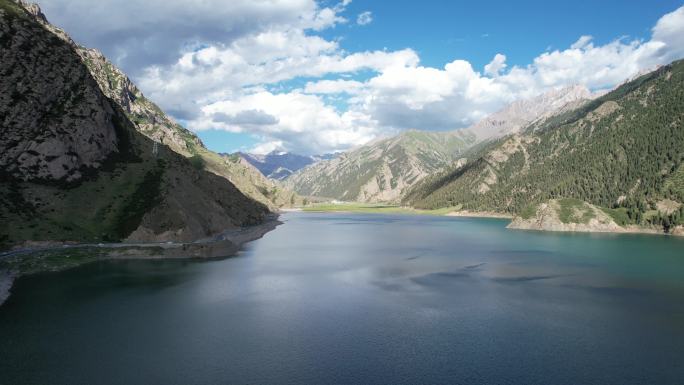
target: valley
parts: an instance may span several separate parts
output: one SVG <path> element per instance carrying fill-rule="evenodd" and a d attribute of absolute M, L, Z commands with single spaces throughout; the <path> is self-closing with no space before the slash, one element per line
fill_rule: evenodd
<path fill-rule="evenodd" d="M 65 124 L 76 127 L 84 116 L 73 112 L 83 100 L 103 107 L 101 119 L 86 123 L 104 126 L 97 135 L 99 154 L 80 143 L 69 144 L 69 159 L 48 139 L 38 136 L 23 144 L 32 133 L 18 132 L 5 142 L 4 181 L 0 194 L 3 221 L 19 225 L 3 228 L 0 239 L 5 248 L 55 243 L 140 242 L 192 242 L 228 228 L 257 225 L 271 212 L 294 207 L 307 212 L 345 212 L 500 217 L 513 219 L 509 227 L 529 230 L 634 232 L 684 234 L 684 192 L 681 188 L 684 139 L 682 135 L 684 64 L 676 62 L 626 82 L 610 92 L 593 93 L 583 86 L 570 86 L 514 102 L 465 129 L 446 131 L 410 130 L 339 153 L 315 156 L 275 151 L 265 155 L 243 153 L 221 154 L 210 151 L 195 134 L 182 126 L 141 93 L 131 79 L 100 52 L 77 44 L 62 30 L 50 23 L 37 5 L 3 1 L 5 31 L 21 45 L 22 29 L 31 31 L 46 44 L 26 51 L 29 56 L 12 60 L 29 60 L 47 48 L 61 50 L 62 71 L 70 67 L 88 87 L 79 90 L 76 83 L 53 83 L 52 87 L 71 88 L 71 94 L 56 107 L 70 115 Z M 23 119 L 21 100 L 5 104 L 5 114 L 14 114 L 14 123 Z M 6 78 L 26 76 L 9 60 Z M 557 214 L 565 209 L 558 202 L 576 201 L 569 216 Z M 42 74 L 58 71 L 52 62 L 43 62 Z M 195 199 L 211 190 L 205 201 Z M 32 92 L 45 94 L 46 88 L 37 88 Z M 588 206 L 591 218 L 583 215 Z"/>
<path fill-rule="evenodd" d="M 0 0 L 0 384 L 200 384 L 559 384 L 679 385 L 684 377 L 684 53 L 684 6 L 676 1 L 575 4 L 529 2 L 366 2 L 359 0 L 196 0 L 172 1 Z"/>

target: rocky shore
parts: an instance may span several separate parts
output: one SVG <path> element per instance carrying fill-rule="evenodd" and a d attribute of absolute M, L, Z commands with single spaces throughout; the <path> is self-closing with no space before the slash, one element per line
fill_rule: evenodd
<path fill-rule="evenodd" d="M 624 233 L 665 234 L 661 227 L 648 227 L 632 225 L 626 226 L 620 226 L 606 213 L 598 207 L 585 202 L 564 200 L 551 200 L 546 203 L 542 203 L 526 216 L 522 215 L 515 217 L 507 227 L 511 229 L 545 231 L 564 232 Z M 680 226 L 670 229 L 669 235 L 684 236 L 684 228 Z"/>
<path fill-rule="evenodd" d="M 568 218 L 563 218 L 561 213 L 563 209 L 560 202 L 555 200 L 552 200 L 547 203 L 543 203 L 536 207 L 536 211 L 526 218 L 522 216 L 518 216 L 506 227 L 512 229 L 535 230 L 570 232 L 622 232 L 623 228 L 616 223 L 612 218 L 594 206 L 586 203 L 579 204 L 575 207 L 572 207 Z"/>
<path fill-rule="evenodd" d="M 83 264 L 100 260 L 117 259 L 168 259 L 199 258 L 220 258 L 235 255 L 244 244 L 262 237 L 282 223 L 274 216 L 260 225 L 228 230 L 215 236 L 193 242 L 139 243 L 83 244 L 68 242 L 34 242 L 26 243 L 20 247 L 0 255 L 0 307 L 9 296 L 14 280 L 24 275 L 48 271 L 59 271 L 75 267 Z"/>

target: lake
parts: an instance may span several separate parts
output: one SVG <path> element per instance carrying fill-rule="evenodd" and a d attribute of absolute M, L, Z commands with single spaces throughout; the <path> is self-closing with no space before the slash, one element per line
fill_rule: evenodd
<path fill-rule="evenodd" d="M 0 310 L 0 384 L 504 384 L 682 384 L 684 377 L 684 240 L 666 236 L 544 233 L 507 230 L 505 220 L 391 215 L 325 213 L 289 213 L 280 217 L 285 223 L 235 256 L 224 260 L 108 261 L 86 265 L 69 271 L 31 276 L 19 279 L 8 302 Z"/>

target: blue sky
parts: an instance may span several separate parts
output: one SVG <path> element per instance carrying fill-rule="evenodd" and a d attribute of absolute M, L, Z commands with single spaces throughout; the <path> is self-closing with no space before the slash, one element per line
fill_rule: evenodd
<path fill-rule="evenodd" d="M 353 1 L 346 11 L 352 15 L 370 10 L 373 22 L 363 26 L 352 23 L 341 25 L 321 33 L 326 39 L 339 40 L 343 50 L 352 51 L 414 49 L 420 56 L 421 64 L 433 67 L 441 67 L 455 59 L 467 59 L 476 69 L 481 69 L 498 53 L 505 53 L 509 65 L 525 66 L 544 51 L 566 48 L 583 35 L 591 35 L 597 44 L 608 43 L 620 37 L 646 39 L 650 36 L 652 27 L 661 16 L 681 6 L 679 1 L 657 1 L 648 3 L 640 1 L 582 1 L 560 2 L 538 1 L 517 1 L 463 2 L 431 0 L 419 1 L 398 0 L 394 1 Z M 248 133 L 229 133 L 219 130 L 198 131 L 201 138 L 214 150 L 226 152 L 251 149 L 260 139 Z M 285 88 L 297 88 L 307 80 L 301 78 L 278 85 Z M 363 79 L 369 76 L 355 74 L 354 79 Z M 337 103 L 338 109 L 346 108 L 345 103 Z"/>
<path fill-rule="evenodd" d="M 516 100 L 578 83 L 592 90 L 609 89 L 640 72 L 684 56 L 684 9 L 682 1 L 500 1 L 478 2 L 449 1 L 279 0 L 164 0 L 129 0 L 125 8 L 116 0 L 41 0 L 48 18 L 86 46 L 97 48 L 130 75 L 148 97 L 198 135 L 210 149 L 221 152 L 283 150 L 311 154 L 345 150 L 378 137 L 395 134 L 407 129 L 448 130 L 463 128 Z"/>
<path fill-rule="evenodd" d="M 220 153 L 232 153 L 240 151 L 247 151 L 258 143 L 258 139 L 248 133 L 233 133 L 222 130 L 210 129 L 197 132 L 198 135 L 204 144 L 212 150 L 212 151 Z"/>
<path fill-rule="evenodd" d="M 343 48 L 353 51 L 379 49 L 386 47 L 391 50 L 409 47 L 420 53 L 422 63 L 431 66 L 441 66 L 457 58 L 469 60 L 475 67 L 480 68 L 487 64 L 496 53 L 505 53 L 510 64 L 526 65 L 548 47 L 559 48 L 568 47 L 582 35 L 592 35 L 597 43 L 606 43 L 622 36 L 645 38 L 650 37 L 650 30 L 661 16 L 676 9 L 684 4 L 680 1 L 654 1 L 612 0 L 590 1 L 585 0 L 559 1 L 456 1 L 433 0 L 413 1 L 406 0 L 386 1 L 363 1 L 355 0 L 348 6 L 348 12 L 353 14 L 369 10 L 373 15 L 373 22 L 364 27 L 346 25 L 326 31 L 323 35 L 333 38 L 342 37 Z"/>

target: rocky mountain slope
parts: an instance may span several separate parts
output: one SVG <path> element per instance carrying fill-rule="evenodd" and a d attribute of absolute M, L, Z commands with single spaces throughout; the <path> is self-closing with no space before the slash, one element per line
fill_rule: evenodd
<path fill-rule="evenodd" d="M 285 185 L 301 194 L 364 202 L 398 202 L 409 189 L 424 178 L 447 167 L 465 162 L 464 153 L 471 147 L 518 131 L 536 121 L 540 121 L 555 113 L 572 109 L 590 100 L 593 95 L 584 87 L 574 86 L 549 92 L 527 100 L 517 101 L 466 129 L 449 132 L 412 131 L 365 145 L 344 154 L 335 159 L 310 166 L 294 174 L 285 181 Z"/>
<path fill-rule="evenodd" d="M 2 125 L 2 134 L 0 138 L 0 166 L 7 175 L 20 180 L 73 181 L 82 179 L 84 170 L 99 168 L 110 157 L 117 152 L 120 145 L 116 132 L 116 121 L 112 118 L 114 111 L 107 99 L 97 88 L 87 70 L 80 63 L 80 59 L 74 55 L 69 46 L 57 42 L 43 30 L 27 21 L 25 14 L 16 4 L 7 2 L 3 4 L 0 47 L 0 64 L 2 68 L 0 79 L 0 97 Z M 32 32 L 40 29 L 42 39 L 33 38 Z M 53 57 L 59 57 L 61 65 L 55 65 Z M 39 71 L 48 67 L 51 71 Z M 54 56 L 48 54 L 54 50 Z"/>
<path fill-rule="evenodd" d="M 165 145 L 159 145 L 139 132 L 128 111 L 103 91 L 74 46 L 48 29 L 19 3 L 0 0 L 0 180 L 0 244 L 6 246 L 28 241 L 162 241 L 171 240 L 186 241 L 208 236 L 227 229 L 262 222 L 268 213 L 267 207 L 245 196 L 229 180 L 208 171 Z"/>
<path fill-rule="evenodd" d="M 167 146 L 176 152 L 203 164 L 210 171 L 228 179 L 245 194 L 273 209 L 291 205 L 291 201 L 300 202 L 302 198 L 265 178 L 261 178 L 253 167 L 249 167 L 243 162 L 230 161 L 207 149 L 196 135 L 179 124 L 161 110 L 158 106 L 148 99 L 143 94 L 125 73 L 108 60 L 101 52 L 78 45 L 61 29 L 49 23 L 47 19 L 36 4 L 26 3 L 22 1 L 22 5 L 40 24 L 70 45 L 78 54 L 86 65 L 102 91 L 109 99 L 117 103 L 139 132 L 151 139 Z"/>
<path fill-rule="evenodd" d="M 409 187 L 426 176 L 458 160 L 464 150 L 474 143 L 475 136 L 465 131 L 444 133 L 434 132 L 408 131 L 394 137 L 378 140 L 342 154 L 331 160 L 319 162 L 301 170 L 285 180 L 285 185 L 303 195 L 333 198 L 350 201 L 371 202 L 396 202 Z"/>
<path fill-rule="evenodd" d="M 451 168 L 420 183 L 404 198 L 404 203 L 423 208 L 434 208 L 461 205 L 464 209 L 520 213 L 530 205 L 536 205 L 551 199 L 572 198 L 605 208 L 619 225 L 661 226 L 665 230 L 682 223 L 684 194 L 684 61 L 678 61 L 622 85 L 615 90 L 575 109 L 536 121 L 521 131 L 494 141 L 468 154 L 468 162 Z"/>
<path fill-rule="evenodd" d="M 469 128 L 476 135 L 479 140 L 495 139 L 518 132 L 536 121 L 542 121 L 550 116 L 577 108 L 595 96 L 584 86 L 576 85 L 547 92 L 532 98 L 515 101 L 504 108 L 488 116 Z"/>
<path fill-rule="evenodd" d="M 279 181 L 268 178 L 262 174 L 259 170 L 243 158 L 234 154 L 229 155 L 220 155 L 221 162 L 227 167 L 231 169 L 230 176 L 231 181 L 235 180 L 235 184 L 242 187 L 241 191 L 252 197 L 262 196 L 272 209 L 287 207 L 298 206 L 303 204 L 303 198 L 291 190 L 284 187 Z M 211 159 L 216 155 L 212 154 Z"/>

